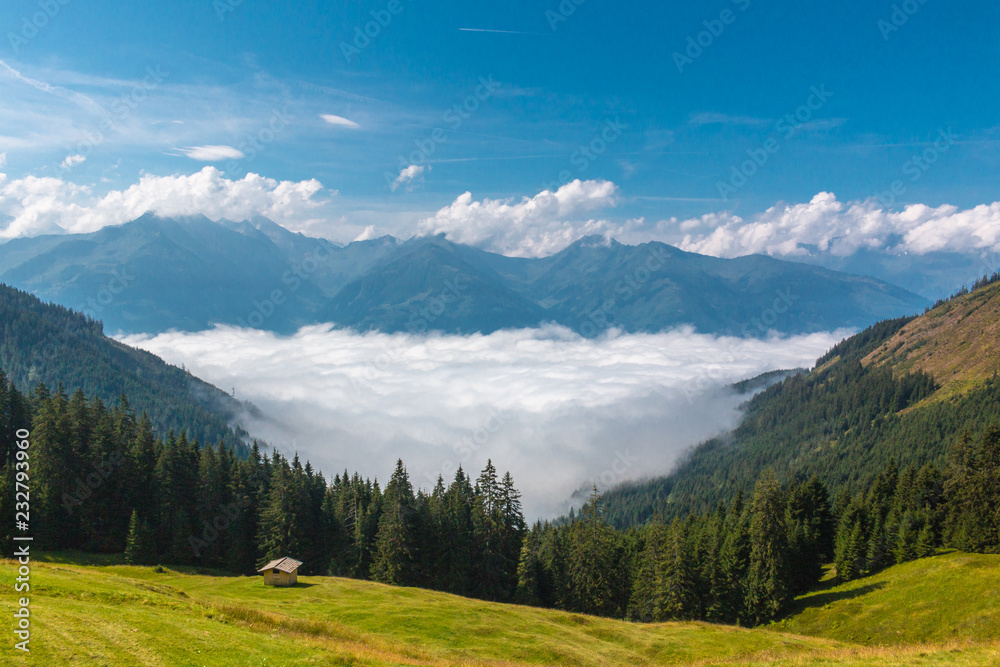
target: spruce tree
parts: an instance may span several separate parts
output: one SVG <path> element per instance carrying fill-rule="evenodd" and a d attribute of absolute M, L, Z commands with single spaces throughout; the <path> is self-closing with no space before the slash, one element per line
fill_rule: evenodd
<path fill-rule="evenodd" d="M 152 532 L 144 519 L 140 519 L 137 511 L 133 509 L 129 524 L 124 557 L 126 563 L 133 565 L 141 565 L 150 563 L 153 555 L 152 550 Z"/>
<path fill-rule="evenodd" d="M 385 490 L 381 517 L 379 521 L 371 572 L 375 580 L 383 583 L 406 585 L 411 583 L 414 575 L 414 565 L 417 555 L 414 549 L 414 506 L 415 502 L 412 486 L 402 461 L 398 459 L 395 470 Z"/>
<path fill-rule="evenodd" d="M 772 473 L 766 473 L 756 485 L 751 508 L 750 540 L 751 544 L 750 561 L 746 589 L 746 609 L 748 619 L 754 624 L 759 624 L 777 617 L 790 601 L 788 537 L 786 522 L 786 505 L 783 491 Z"/>
<path fill-rule="evenodd" d="M 665 547 L 660 560 L 656 581 L 656 603 L 654 609 L 654 617 L 656 621 L 679 620 L 688 620 L 697 618 L 695 589 L 694 564 L 688 549 L 688 543 L 685 526 L 679 519 L 675 519 L 667 531 Z"/>

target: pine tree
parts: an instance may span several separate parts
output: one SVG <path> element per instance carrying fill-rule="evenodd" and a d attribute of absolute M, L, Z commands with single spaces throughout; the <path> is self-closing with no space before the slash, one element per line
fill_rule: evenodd
<path fill-rule="evenodd" d="M 152 550 L 152 532 L 144 519 L 140 519 L 137 511 L 133 510 L 129 523 L 124 556 L 126 563 L 136 565 L 149 564 L 153 555 Z"/>
<path fill-rule="evenodd" d="M 635 621 L 650 622 L 657 620 L 658 577 L 660 570 L 660 565 L 667 546 L 667 530 L 659 516 L 654 516 L 652 523 L 643 529 L 645 543 L 638 559 L 630 599 L 628 605 L 628 618 Z"/>
<path fill-rule="evenodd" d="M 842 513 L 838 529 L 835 552 L 835 566 L 839 581 L 850 581 L 863 575 L 867 556 L 868 537 L 866 527 L 866 519 L 863 500 L 859 494 Z"/>
<path fill-rule="evenodd" d="M 517 587 L 519 578 L 518 571 L 523 542 L 525 537 L 525 524 L 521 502 L 521 494 L 515 487 L 511 474 L 506 472 L 501 482 L 500 495 L 500 508 L 503 519 L 503 533 L 501 541 L 501 549 L 505 582 L 502 588 L 510 595 Z"/>
<path fill-rule="evenodd" d="M 654 615 L 656 621 L 679 620 L 687 620 L 697 618 L 694 574 L 692 568 L 693 563 L 688 548 L 688 542 L 685 527 L 679 519 L 675 519 L 667 531 L 665 549 L 661 556 L 656 581 L 656 600 Z"/>
<path fill-rule="evenodd" d="M 570 526 L 569 535 L 570 542 L 567 563 L 569 590 L 575 610 L 599 615 L 608 615 L 613 609 L 617 592 L 614 587 L 614 556 L 611 529 L 604 523 L 600 496 L 595 485 L 587 504 L 581 510 L 581 519 Z"/>
<path fill-rule="evenodd" d="M 790 600 L 787 528 L 785 520 L 786 504 L 783 491 L 771 472 L 766 473 L 757 484 L 752 502 L 750 531 L 751 551 L 746 590 L 746 607 L 748 619 L 756 625 L 775 618 L 787 605 Z"/>
<path fill-rule="evenodd" d="M 927 520 L 918 535 L 915 550 L 915 556 L 918 558 L 924 558 L 932 556 L 936 554 L 937 542 L 936 536 L 932 524 Z"/>
<path fill-rule="evenodd" d="M 296 526 L 299 516 L 298 500 L 293 483 L 291 469 L 287 461 L 275 452 L 271 464 L 272 472 L 267 496 L 261 507 L 259 525 L 258 544 L 259 555 L 258 564 L 286 556 L 294 557 L 300 554 L 301 546 L 297 539 L 298 531 Z"/>
<path fill-rule="evenodd" d="M 540 573 L 541 565 L 539 561 L 538 544 L 538 534 L 541 530 L 540 523 L 535 528 L 527 532 L 524 538 L 517 569 L 518 582 L 514 598 L 515 602 L 526 605 L 540 606 L 542 602 L 540 590 Z"/>
<path fill-rule="evenodd" d="M 472 574 L 473 593 L 477 597 L 489 600 L 507 600 L 514 591 L 507 588 L 510 582 L 505 552 L 504 535 L 504 519 L 501 488 L 492 461 L 488 460 L 487 464 L 477 480 L 475 487 L 475 499 L 472 509 L 473 542 L 474 548 Z"/>
<path fill-rule="evenodd" d="M 750 534 L 750 508 L 744 505 L 742 492 L 738 491 L 726 519 L 721 555 L 721 561 L 723 589 L 715 594 L 724 613 L 723 621 L 731 623 L 746 622 L 746 580 L 749 570 L 752 545 Z"/>
<path fill-rule="evenodd" d="M 379 522 L 371 573 L 375 580 L 384 583 L 403 585 L 412 583 L 414 563 L 417 555 L 414 551 L 414 499 L 412 486 L 402 461 L 398 459 L 396 468 L 384 492 L 382 514 Z"/>
<path fill-rule="evenodd" d="M 895 546 L 893 550 L 896 564 L 900 564 L 914 560 L 917 556 L 917 548 L 919 533 L 913 513 L 908 510 L 904 514 L 900 522 L 899 530 Z"/>

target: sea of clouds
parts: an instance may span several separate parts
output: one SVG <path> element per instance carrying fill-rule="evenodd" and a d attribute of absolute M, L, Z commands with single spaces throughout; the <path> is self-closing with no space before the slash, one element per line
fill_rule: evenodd
<path fill-rule="evenodd" d="M 245 416 L 244 427 L 290 456 L 296 452 L 330 477 L 346 469 L 385 481 L 398 457 L 404 460 L 415 486 L 430 490 L 440 473 L 449 482 L 459 464 L 474 477 L 490 458 L 501 472 L 509 470 L 522 493 L 527 517 L 554 517 L 580 504 L 580 491 L 595 483 L 602 487 L 668 472 L 687 447 L 735 427 L 745 396 L 737 396 L 727 385 L 771 370 L 812 366 L 815 359 L 850 332 L 844 331 L 760 340 L 710 336 L 683 329 L 657 334 L 612 334 L 589 340 L 558 326 L 468 336 L 359 333 L 327 326 L 310 326 L 287 338 L 264 331 L 222 327 L 200 332 L 125 336 L 122 341 L 146 349 L 257 406 L 263 416 Z"/>

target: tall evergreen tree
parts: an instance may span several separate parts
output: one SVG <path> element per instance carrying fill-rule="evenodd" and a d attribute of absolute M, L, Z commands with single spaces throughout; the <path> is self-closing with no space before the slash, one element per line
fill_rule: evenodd
<path fill-rule="evenodd" d="M 788 536 L 786 521 L 786 505 L 783 490 L 772 474 L 766 473 L 756 485 L 751 508 L 750 540 L 751 544 L 750 561 L 746 587 L 746 606 L 747 616 L 755 625 L 775 618 L 784 610 L 790 600 Z"/>
<path fill-rule="evenodd" d="M 417 555 L 414 551 L 414 498 L 412 486 L 402 461 L 398 460 L 395 469 L 385 490 L 381 518 L 379 522 L 372 568 L 372 577 L 377 581 L 385 583 L 405 585 L 412 583 L 414 563 Z"/>

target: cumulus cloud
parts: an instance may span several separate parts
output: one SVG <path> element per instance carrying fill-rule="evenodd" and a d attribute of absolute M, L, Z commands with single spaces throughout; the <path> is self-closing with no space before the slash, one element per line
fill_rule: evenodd
<path fill-rule="evenodd" d="M 519 201 L 504 199 L 475 201 L 469 191 L 461 195 L 450 205 L 441 209 L 432 217 L 420 221 L 418 228 L 421 233 L 430 234 L 444 233 L 454 241 L 473 245 L 512 256 L 531 257 L 546 256 L 558 251 L 583 236 L 593 234 L 613 235 L 624 230 L 622 226 L 588 217 L 588 213 L 617 205 L 618 189 L 613 182 L 602 180 L 575 180 L 554 191 L 545 190 L 532 197 L 524 197 Z"/>
<path fill-rule="evenodd" d="M 320 118 L 330 125 L 352 129 L 359 129 L 361 125 L 351 120 L 338 115 L 328 114 L 321 114 Z"/>
<path fill-rule="evenodd" d="M 793 258 L 819 253 L 845 258 L 862 250 L 921 255 L 937 251 L 973 254 L 986 250 L 1000 253 L 1000 201 L 964 210 L 952 205 L 933 207 L 922 204 L 910 204 L 898 212 L 884 207 L 875 199 L 842 203 L 832 192 L 821 192 L 805 203 L 779 203 L 756 215 L 744 217 L 723 210 L 688 219 L 610 221 L 591 214 L 615 206 L 619 198 L 618 188 L 610 181 L 575 181 L 554 192 L 544 191 L 531 198 L 475 201 L 468 191 L 431 217 L 420 221 L 418 228 L 421 233 L 446 233 L 452 240 L 515 256 L 545 256 L 557 252 L 584 235 L 597 234 L 634 244 L 655 240 L 669 243 L 691 252 L 726 258 L 758 253 Z"/>
<path fill-rule="evenodd" d="M 658 223 L 659 235 L 670 238 L 685 250 L 721 257 L 732 257 L 755 253 L 764 253 L 790 257 L 807 255 L 816 250 L 838 256 L 849 256 L 862 249 L 921 254 L 937 251 L 967 253 L 985 249 L 1000 250 L 1000 202 L 963 210 L 951 205 L 932 207 L 921 204 L 908 205 L 901 211 L 886 210 L 875 199 L 843 203 L 832 193 L 820 192 L 808 203 L 776 205 L 749 219 L 726 213 L 712 214 L 686 221 L 674 220 Z"/>
<path fill-rule="evenodd" d="M 31 176 L 6 182 L 0 177 L 0 213 L 13 218 L 9 226 L 0 233 L 0 239 L 49 233 L 83 233 L 133 220 L 149 210 L 167 216 L 203 214 L 212 219 L 224 218 L 242 220 L 258 215 L 264 215 L 294 230 L 303 230 L 328 219 L 324 212 L 325 201 L 318 196 L 324 188 L 316 179 L 301 181 L 279 181 L 251 173 L 240 179 L 229 179 L 215 167 L 206 167 L 191 175 L 158 176 L 144 175 L 139 182 L 124 190 L 114 190 L 102 196 L 95 195 L 90 188 L 56 178 Z"/>
<path fill-rule="evenodd" d="M 243 152 L 236 148 L 224 145 L 207 145 L 176 149 L 183 155 L 192 159 L 200 161 L 211 162 L 232 159 L 241 159 L 245 156 Z"/>
<path fill-rule="evenodd" d="M 253 401 L 266 416 L 245 425 L 289 455 L 296 451 L 330 476 L 346 468 L 385 481 L 397 457 L 405 460 L 416 486 L 430 488 L 440 473 L 449 480 L 459 464 L 475 475 L 490 457 L 501 471 L 510 470 L 523 494 L 528 515 L 550 517 L 567 510 L 570 496 L 593 481 L 603 486 L 666 472 L 688 446 L 729 429 L 737 423 L 741 399 L 723 388 L 730 383 L 771 369 L 809 366 L 845 332 L 765 340 L 748 340 L 700 335 L 688 329 L 653 335 L 611 335 L 591 341 L 558 327 L 468 336 L 421 336 L 354 333 L 315 325 L 289 337 L 226 327 L 209 331 L 126 337 L 123 341 L 146 349 L 221 387 L 235 387 L 237 398 Z"/>
<path fill-rule="evenodd" d="M 430 166 L 418 165 L 413 164 L 403 168 L 391 186 L 391 191 L 396 191 L 400 186 L 412 184 L 417 179 L 422 176 L 424 172 L 430 169 Z"/>
<path fill-rule="evenodd" d="M 86 159 L 85 155 L 77 154 L 72 155 L 67 155 L 64 159 L 60 164 L 60 167 L 64 170 L 71 168 L 77 164 L 83 163 Z"/>

